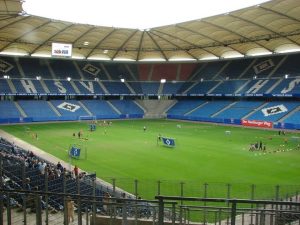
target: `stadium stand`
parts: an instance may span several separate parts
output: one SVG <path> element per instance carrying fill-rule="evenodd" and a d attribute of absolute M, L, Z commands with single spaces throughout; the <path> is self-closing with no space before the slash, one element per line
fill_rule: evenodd
<path fill-rule="evenodd" d="M 129 72 L 126 66 L 127 65 L 121 64 L 103 64 L 103 65 L 105 68 L 105 70 L 108 74 L 111 80 L 120 80 L 122 78 L 126 80 L 134 80 L 134 79 Z"/>
<path fill-rule="evenodd" d="M 5 74 L 9 75 L 12 78 L 21 78 L 25 76 L 25 75 L 20 73 L 17 66 L 18 60 L 18 58 L 11 57 L 7 57 L 1 56 L 0 60 L 1 66 L 1 71 Z"/>
<path fill-rule="evenodd" d="M 110 100 L 110 103 L 116 107 L 124 116 L 125 114 L 127 118 L 142 118 L 144 112 L 134 101 L 130 100 Z"/>
<path fill-rule="evenodd" d="M 7 82 L 7 79 L 0 79 L 0 93 L 1 95 L 10 94 L 12 93 L 12 91 L 9 86 Z"/>
<path fill-rule="evenodd" d="M 91 132 L 98 126 L 112 125 L 106 119 L 164 118 L 216 123 L 254 127 L 263 122 L 261 128 L 277 128 L 279 139 L 275 140 L 277 132 L 262 131 L 267 135 L 249 135 L 249 139 L 238 148 L 232 147 L 227 154 L 233 159 L 226 160 L 213 152 L 205 153 L 200 138 L 207 139 L 199 131 L 208 133 L 209 127 L 224 127 L 207 124 L 203 125 L 189 123 L 189 130 L 196 134 L 197 148 L 191 149 L 193 153 L 199 150 L 202 155 L 194 158 L 200 162 L 199 170 L 208 171 L 220 163 L 227 162 L 223 170 L 229 174 L 228 169 L 238 161 L 234 154 L 254 156 L 241 166 L 252 169 L 251 177 L 257 181 L 268 161 L 282 169 L 285 164 L 278 156 L 295 151 L 295 157 L 300 149 L 300 139 L 296 132 L 285 134 L 285 129 L 300 129 L 300 84 L 299 49 L 300 19 L 298 11 L 300 4 L 295 0 L 272 0 L 232 12 L 197 20 L 151 28 L 145 30 L 81 24 L 36 16 L 27 12 L 22 0 L 12 1 L 2 0 L 0 36 L 0 124 L 21 123 L 20 130 L 28 138 L 42 146 L 42 136 L 24 123 L 87 120 L 80 124 Z M 203 188 L 192 181 L 192 188 L 197 190 L 197 197 L 190 197 L 187 189 L 189 182 L 166 181 L 161 172 L 153 193 L 146 193 L 144 197 L 154 195 L 156 200 L 150 201 L 141 199 L 140 195 L 145 187 L 152 186 L 150 173 L 147 181 L 135 179 L 133 188 L 125 177 L 124 188 L 135 194 L 125 193 L 115 185 L 121 185 L 113 175 L 117 169 L 104 164 L 113 176 L 102 178 L 113 182 L 109 184 L 86 171 L 77 172 L 72 165 L 71 148 L 94 138 L 89 135 L 82 137 L 80 132 L 68 136 L 72 140 L 68 150 L 59 143 L 53 143 L 52 154 L 57 148 L 65 161 L 62 165 L 52 161 L 57 158 L 18 138 L 11 135 L 0 129 L 0 224 L 28 225 L 77 224 L 109 225 L 154 224 L 210 224 L 293 225 L 300 224 L 299 186 L 276 184 L 265 196 L 260 187 L 250 183 L 242 169 L 237 185 L 214 183 L 203 183 Z M 165 125 L 159 121 L 160 128 L 154 130 L 143 121 L 138 131 L 150 134 L 153 142 L 134 137 L 138 148 L 145 146 L 160 148 L 152 164 L 163 167 L 170 178 L 170 171 L 186 171 L 174 160 L 174 167 L 165 165 L 164 159 L 171 154 L 185 154 L 172 147 L 186 145 L 189 149 L 193 140 L 181 141 L 182 132 L 180 121 L 172 121 L 176 127 L 178 135 L 168 134 L 164 130 Z M 107 152 L 95 153 L 107 161 L 118 161 L 113 157 L 105 157 L 117 132 L 113 130 L 108 136 L 104 127 L 103 137 L 96 136 L 102 142 L 107 139 L 109 144 L 96 145 Z M 236 145 L 230 130 L 235 128 L 228 126 L 228 130 L 212 133 L 215 140 L 224 135 Z M 269 150 L 269 143 L 262 142 L 274 139 L 279 147 Z M 70 217 L 69 203 L 75 204 L 75 219 Z M 213 160 L 209 167 L 201 168 L 201 162 Z M 179 196 L 164 196 L 168 189 Z M 222 187 L 222 198 L 210 197 L 219 192 Z M 122 144 L 120 151 L 124 151 L 123 144 L 128 138 L 122 134 Z M 247 198 L 239 199 L 234 196 L 239 192 Z M 187 167 L 193 161 L 181 159 Z M 55 45 L 65 45 L 63 49 L 54 49 Z M 260 165 L 255 168 L 253 161 L 260 161 Z M 168 147 L 161 152 L 160 143 Z M 34 58 L 42 54 L 48 58 Z M 216 179 L 203 176 L 203 180 Z M 25 148 L 14 143 L 24 143 Z M 1 136 L 9 135 L 11 139 L 6 139 Z M 94 163 L 89 163 L 88 168 L 92 168 Z M 50 134 L 47 124 L 46 135 Z M 65 47 L 72 47 L 71 53 Z M 129 168 L 131 163 L 123 164 Z M 244 184 L 247 192 L 242 191 Z M 287 53 L 293 50 L 299 53 Z M 114 157 L 119 151 L 113 151 Z M 49 51 L 52 42 L 54 47 Z M 139 160 L 142 164 L 147 160 Z"/>
<path fill-rule="evenodd" d="M 204 82 L 199 82 L 194 85 L 194 87 L 192 84 L 192 88 L 188 89 L 187 94 L 193 95 L 196 94 L 196 95 L 199 94 L 204 94 L 209 93 L 210 90 L 216 86 L 219 82 L 217 81 L 202 81 Z"/>
<path fill-rule="evenodd" d="M 173 107 L 166 112 L 169 119 L 173 117 L 192 120 L 201 120 L 205 118 L 212 122 L 225 122 L 229 119 L 234 120 L 234 124 L 240 124 L 241 119 L 258 120 L 269 120 L 278 124 L 273 126 L 289 126 L 289 128 L 296 128 L 295 118 L 298 113 L 294 110 L 298 107 L 297 99 L 300 95 L 299 87 L 300 83 L 298 75 L 300 71 L 297 67 L 297 61 L 299 54 L 288 55 L 268 56 L 210 62 L 196 63 L 156 64 L 100 63 L 75 60 L 49 59 L 6 57 L 0 56 L 2 69 L 11 79 L 0 79 L 0 92 L 3 100 L 12 100 L 3 102 L 16 110 L 6 112 L 1 121 L 25 122 L 63 120 L 77 120 L 81 116 L 95 116 L 99 118 L 122 118 L 135 115 L 139 117 L 150 114 L 158 118 L 165 116 L 163 111 L 161 116 L 156 115 L 153 111 L 149 114 L 145 109 L 151 109 L 150 101 L 140 102 L 144 109 L 134 108 L 133 100 L 153 99 L 162 98 L 174 101 Z M 285 106 L 284 111 L 272 116 L 262 116 L 262 109 L 276 107 L 276 104 L 267 103 L 272 101 Z M 45 113 L 39 113 L 30 108 L 34 107 L 45 107 Z M 65 107 L 71 107 L 75 112 L 56 107 L 65 102 Z M 198 105 L 192 106 L 190 97 L 197 97 Z M 289 98 L 287 103 L 283 104 L 280 97 Z M 166 77 L 166 83 L 160 83 L 159 78 Z M 67 100 L 66 96 L 73 96 L 71 101 Z M 66 100 L 57 100 L 57 95 Z M 126 82 L 121 82 L 119 78 L 124 78 Z M 120 96 L 124 97 L 123 101 L 118 100 Z M 66 76 L 70 76 L 71 80 L 66 80 Z M 36 79 L 35 75 L 39 75 L 39 79 Z M 14 98 L 7 98 L 10 94 Z M 34 99 L 40 100 L 34 103 Z"/>
<path fill-rule="evenodd" d="M 146 95 L 157 95 L 158 93 L 159 88 L 160 84 L 160 82 L 142 82 L 141 85 L 142 93 Z"/>
<path fill-rule="evenodd" d="M 87 107 L 90 112 L 98 118 L 96 119 L 108 119 L 119 118 L 119 114 L 111 107 L 107 101 L 101 100 L 82 100 L 81 102 Z"/>
<path fill-rule="evenodd" d="M 243 74 L 251 64 L 253 60 L 254 59 L 246 59 L 242 60 L 232 60 L 228 66 L 222 71 L 221 70 L 220 76 L 224 78 L 223 79 L 229 78 L 230 79 L 237 79 L 243 76 Z"/>
<path fill-rule="evenodd" d="M 75 61 L 54 59 L 55 60 L 49 60 L 48 63 L 50 68 L 53 73 L 54 78 L 59 79 L 67 79 L 65 78 L 70 77 L 73 79 L 81 79 L 80 75 L 78 73 L 74 64 L 74 62 Z"/>
<path fill-rule="evenodd" d="M 217 115 L 216 114 L 215 118 L 230 119 L 232 118 L 237 119 L 241 119 L 248 114 L 253 111 L 261 105 L 264 103 L 261 101 L 237 101 L 237 102 Z"/>
<path fill-rule="evenodd" d="M 184 82 L 178 82 L 175 81 L 171 82 L 167 82 L 163 84 L 163 88 L 160 94 L 167 95 L 176 95 L 179 91 L 181 89 L 182 85 Z"/>
<path fill-rule="evenodd" d="M 143 91 L 141 85 L 142 82 L 127 82 L 128 84 L 134 91 L 137 95 L 143 95 Z"/>
<path fill-rule="evenodd" d="M 105 93 L 101 86 L 100 86 L 99 82 L 95 81 L 87 80 L 75 80 L 73 81 L 78 90 L 81 95 L 90 95 L 103 94 Z"/>
<path fill-rule="evenodd" d="M 213 94 L 233 94 L 241 88 L 246 81 L 244 80 L 226 80 L 224 81 L 210 92 L 208 93 Z"/>
<path fill-rule="evenodd" d="M 23 110 L 27 116 L 31 118 L 33 122 L 45 121 L 49 120 L 48 121 L 58 120 L 58 116 L 52 109 L 49 105 L 47 101 L 39 100 L 41 101 L 35 100 L 22 100 L 18 101 L 18 103 Z"/>
<path fill-rule="evenodd" d="M 16 80 L 18 79 L 13 79 L 11 80 L 16 90 L 16 93 L 21 94 L 27 95 L 32 94 L 46 94 L 46 92 L 42 86 L 39 80 L 28 79 L 24 79 Z"/>
<path fill-rule="evenodd" d="M 296 102 L 277 101 L 273 101 L 264 106 L 265 107 L 261 110 L 256 112 L 247 118 L 247 119 L 258 120 L 275 122 L 300 105 L 300 103 Z M 268 111 L 268 109 L 271 109 L 271 111 Z"/>
<path fill-rule="evenodd" d="M 104 81 L 102 82 L 103 84 L 106 88 L 110 94 L 115 94 L 122 95 L 131 94 L 130 90 L 128 88 L 125 84 L 120 81 Z"/>
<path fill-rule="evenodd" d="M 15 102 L 9 101 L 0 101 L 0 112 L 1 110 L 0 117 L 2 122 L 7 122 L 11 120 L 11 119 L 15 119 L 16 122 L 18 122 L 21 115 L 19 111 L 14 103 Z"/>
<path fill-rule="evenodd" d="M 170 115 L 179 115 L 183 116 L 187 113 L 195 109 L 199 106 L 203 104 L 206 101 L 196 100 L 183 100 L 181 101 L 180 101 L 168 110 L 167 114 Z"/>
<path fill-rule="evenodd" d="M 52 105 L 58 110 L 61 115 L 60 120 L 78 120 L 80 116 L 90 116 L 86 110 L 82 107 L 80 105 L 77 100 L 51 100 Z"/>
<path fill-rule="evenodd" d="M 75 64 L 75 66 L 81 75 L 84 81 L 85 80 L 93 80 L 96 78 L 102 77 L 101 78 L 102 80 L 105 75 L 106 74 L 102 71 L 100 63 L 96 63 L 92 61 L 91 62 L 81 61 L 76 61 Z M 108 79 L 106 76 L 105 79 Z"/>
<path fill-rule="evenodd" d="M 158 65 L 160 64 L 154 64 L 152 70 L 152 75 L 151 80 L 156 81 L 160 81 L 161 79 L 172 80 L 170 81 L 178 80 L 177 77 L 177 73 L 178 65 L 176 64 L 164 64 Z"/>
<path fill-rule="evenodd" d="M 27 78 L 31 78 L 35 79 L 38 76 L 42 77 L 45 79 L 53 79 L 53 77 L 50 72 L 48 65 L 48 60 L 44 59 L 23 58 L 22 58 L 19 58 L 19 62 L 24 73 L 26 77 Z"/>
<path fill-rule="evenodd" d="M 277 83 L 278 80 L 272 79 L 255 79 L 249 81 L 237 91 L 237 93 L 242 94 L 244 94 L 250 96 L 254 94 L 258 95 L 259 94 L 263 94 L 268 93 L 270 88 Z"/>
<path fill-rule="evenodd" d="M 276 94 L 280 95 L 284 94 L 283 95 L 299 94 L 299 90 L 298 92 L 300 85 L 300 78 L 298 77 L 293 78 L 281 79 L 281 81 L 271 92 L 276 95 Z"/>
<path fill-rule="evenodd" d="M 76 92 L 74 88 L 71 83 L 71 82 L 64 80 L 44 80 L 45 83 L 49 90 L 52 95 L 65 95 L 76 94 Z"/>
<path fill-rule="evenodd" d="M 188 112 L 186 115 L 193 117 L 199 117 L 208 118 L 212 116 L 220 110 L 232 103 L 232 101 L 226 100 L 221 100 L 219 101 L 213 101 L 207 102 L 204 106 L 204 104 L 199 107 L 191 112 Z"/>

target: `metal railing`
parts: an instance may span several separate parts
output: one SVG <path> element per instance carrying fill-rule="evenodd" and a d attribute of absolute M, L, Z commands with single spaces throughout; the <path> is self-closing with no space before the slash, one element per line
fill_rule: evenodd
<path fill-rule="evenodd" d="M 179 209 L 178 224 L 188 224 L 196 218 L 191 216 L 191 212 L 200 212 L 202 216 L 201 224 L 211 223 L 216 224 L 244 225 L 249 224 L 262 225 L 264 224 L 273 225 L 294 224 L 292 225 L 300 224 L 300 202 L 294 201 L 280 201 L 260 200 L 238 199 L 214 198 L 199 198 L 189 197 L 167 196 L 158 196 L 154 197 L 159 201 L 158 225 L 164 225 L 164 220 L 165 202 L 174 201 L 181 203 L 177 205 Z M 195 203 L 192 205 L 187 205 L 186 202 Z"/>

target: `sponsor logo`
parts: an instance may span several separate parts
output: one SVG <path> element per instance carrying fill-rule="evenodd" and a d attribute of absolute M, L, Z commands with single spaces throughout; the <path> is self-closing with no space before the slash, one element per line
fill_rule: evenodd
<path fill-rule="evenodd" d="M 96 76 L 100 71 L 100 70 L 99 68 L 95 66 L 90 64 L 86 64 L 83 68 L 82 70 L 92 75 Z"/>
<path fill-rule="evenodd" d="M 267 108 L 265 108 L 261 110 L 264 115 L 265 116 L 267 116 L 265 117 L 281 113 L 288 111 L 288 109 L 282 104 L 280 105 L 278 105 Z"/>
<path fill-rule="evenodd" d="M 267 59 L 269 60 L 266 60 L 260 63 L 253 66 L 253 68 L 256 74 L 258 74 L 273 67 L 274 65 L 273 61 L 271 59 Z"/>
<path fill-rule="evenodd" d="M 0 71 L 6 73 L 10 71 L 13 67 L 11 64 L 5 61 L 0 59 Z"/>
<path fill-rule="evenodd" d="M 241 122 L 243 126 L 256 127 L 268 128 L 272 128 L 273 124 L 274 123 L 266 121 L 254 120 L 248 120 L 245 119 L 241 120 Z"/>
<path fill-rule="evenodd" d="M 72 112 L 78 111 L 77 110 L 81 107 L 78 105 L 72 104 L 70 103 L 64 102 L 57 106 L 57 108 L 58 108 Z"/>

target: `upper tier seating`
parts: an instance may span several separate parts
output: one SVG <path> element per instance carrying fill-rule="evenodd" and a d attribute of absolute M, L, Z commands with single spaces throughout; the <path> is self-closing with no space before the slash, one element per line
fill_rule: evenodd
<path fill-rule="evenodd" d="M 290 54 L 292 55 L 288 55 L 286 59 L 279 67 L 276 71 L 276 73 L 271 77 L 281 77 L 279 78 L 285 77 L 283 76 L 287 74 L 291 77 L 299 76 L 300 75 L 299 70 L 299 54 Z"/>
<path fill-rule="evenodd" d="M 126 64 L 114 63 L 110 63 L 108 64 L 102 64 L 108 74 L 112 80 L 118 80 L 118 81 L 122 78 L 126 80 L 134 80 L 132 76 L 131 76 Z"/>
<path fill-rule="evenodd" d="M 84 81 L 74 80 L 73 82 L 78 89 L 80 93 L 80 94 L 87 95 L 100 94 L 104 94 L 104 90 L 101 88 L 100 84 L 96 81 Z"/>
<path fill-rule="evenodd" d="M 267 93 L 270 88 L 278 81 L 274 79 L 268 79 L 270 80 L 264 79 L 257 79 L 259 80 L 254 79 L 256 80 L 251 80 L 247 82 L 245 80 L 246 84 L 240 89 L 239 89 L 237 93 L 242 94 L 262 94 Z"/>
<path fill-rule="evenodd" d="M 296 78 L 294 78 L 282 79 L 282 80 L 271 92 L 274 94 L 300 94 L 300 77 Z"/>
<path fill-rule="evenodd" d="M 142 95 L 143 93 L 142 87 L 141 86 L 141 82 L 127 82 L 129 86 L 133 89 L 136 94 L 138 94 Z"/>
<path fill-rule="evenodd" d="M 0 94 L 5 94 L 12 93 L 12 91 L 9 86 L 6 79 L 0 79 Z"/>
<path fill-rule="evenodd" d="M 160 84 L 160 82 L 145 82 L 141 83 L 142 94 L 148 95 L 146 94 L 152 95 L 150 94 L 155 95 L 159 94 L 158 93 L 158 91 Z"/>
<path fill-rule="evenodd" d="M 51 94 L 56 95 L 74 94 L 76 94 L 76 92 L 73 87 L 72 88 L 71 82 L 64 80 L 44 80 L 44 81 L 48 88 Z"/>
<path fill-rule="evenodd" d="M 0 59 L 1 70 L 0 71 L 4 74 L 6 74 L 10 76 L 10 78 L 20 78 L 24 77 L 20 72 L 17 65 L 18 63 L 18 58 L 12 57 L 5 57 L 1 56 Z"/>
<path fill-rule="evenodd" d="M 199 69 L 195 74 L 195 75 L 193 78 L 194 81 L 197 81 L 201 79 L 201 78 L 205 80 L 212 80 L 218 73 L 226 63 L 225 61 L 221 61 L 219 62 L 214 62 L 206 63 L 203 65 L 199 65 L 200 68 Z M 221 79 L 224 79 L 222 76 Z M 219 79 L 218 77 L 215 79 Z"/>
<path fill-rule="evenodd" d="M 128 88 L 125 84 L 126 83 L 123 83 L 119 81 L 110 82 L 106 81 L 101 82 L 103 83 L 103 84 L 106 88 L 110 94 L 116 94 L 114 93 L 125 94 L 131 94 L 130 90 Z"/>
<path fill-rule="evenodd" d="M 257 76 L 257 78 L 268 78 L 268 77 L 273 75 L 276 74 L 276 71 L 273 71 L 277 64 L 281 63 L 280 62 L 283 58 L 283 56 L 266 56 L 264 57 L 253 59 L 254 60 L 251 64 L 251 67 L 249 68 L 248 69 L 242 77 L 243 78 L 252 78 L 255 76 Z"/>
<path fill-rule="evenodd" d="M 212 94 L 231 94 L 236 92 L 246 81 L 244 80 L 225 80 L 213 90 L 209 93 Z"/>
<path fill-rule="evenodd" d="M 228 76 L 229 79 L 236 79 L 242 77 L 243 73 L 247 70 L 248 66 L 253 62 L 253 59 L 246 59 L 242 60 L 232 60 L 222 72 L 221 70 L 220 76 L 224 78 L 225 80 Z"/>
<path fill-rule="evenodd" d="M 48 61 L 49 65 L 51 68 L 54 74 L 54 77 L 60 79 L 67 79 L 65 78 L 70 77 L 73 79 L 79 79 L 81 78 L 77 71 L 73 60 L 65 60 L 53 59 Z"/>
<path fill-rule="evenodd" d="M 39 80 L 34 80 L 22 79 L 20 80 L 15 79 L 11 80 L 13 84 L 16 89 L 16 92 L 22 94 L 38 94 L 36 93 L 42 94 L 46 94 L 46 92 L 42 86 Z"/>
<path fill-rule="evenodd" d="M 47 61 L 44 59 L 26 58 L 19 58 L 19 62 L 24 72 L 26 78 L 31 78 L 35 79 L 38 76 L 40 76 L 44 78 L 45 79 L 53 79 L 48 66 L 48 61 Z"/>
<path fill-rule="evenodd" d="M 178 66 L 178 64 L 154 64 L 152 68 L 152 74 L 151 80 L 154 81 L 160 81 L 161 79 L 165 79 L 170 81 L 177 80 L 176 78 Z"/>
<path fill-rule="evenodd" d="M 187 91 L 187 94 L 205 94 L 207 93 L 220 82 L 216 81 L 204 81 L 202 82 L 197 83 L 197 84 Z"/>
<path fill-rule="evenodd" d="M 99 62 L 89 61 L 90 62 L 84 61 L 76 61 L 75 64 L 82 76 L 84 80 L 93 80 L 96 78 L 98 78 L 104 80 L 108 80 L 108 78 L 104 72 L 102 70 L 101 65 Z"/>
<path fill-rule="evenodd" d="M 169 95 L 172 94 L 174 95 L 178 93 L 182 86 L 182 84 L 185 82 L 166 82 L 166 84 L 165 82 L 163 86 L 162 93 L 160 94 L 165 94 Z"/>

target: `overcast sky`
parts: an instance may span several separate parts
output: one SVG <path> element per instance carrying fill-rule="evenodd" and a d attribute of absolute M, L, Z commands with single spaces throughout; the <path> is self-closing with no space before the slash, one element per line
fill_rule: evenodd
<path fill-rule="evenodd" d="M 144 29 L 173 24 L 206 17 L 221 14 L 242 8 L 266 2 L 266 0 L 182 0 L 123 0 L 26 0 L 23 4 L 23 8 L 28 14 L 78 23 L 89 24 L 113 27 L 132 28 Z"/>

